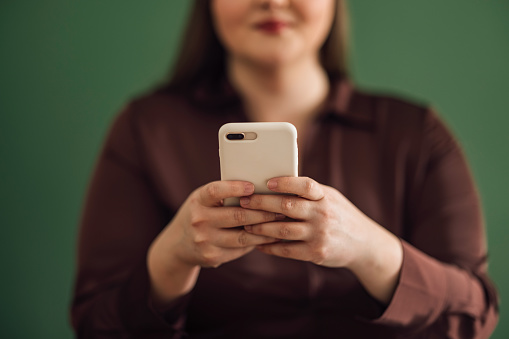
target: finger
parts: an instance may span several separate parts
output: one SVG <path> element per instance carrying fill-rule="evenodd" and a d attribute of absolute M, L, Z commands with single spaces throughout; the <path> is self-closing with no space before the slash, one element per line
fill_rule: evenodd
<path fill-rule="evenodd" d="M 269 244 L 261 245 L 255 247 L 260 251 L 266 254 L 272 255 L 285 258 L 289 258 L 304 261 L 313 261 L 309 252 L 309 247 L 306 242 L 298 241 L 293 242 L 281 242 Z"/>
<path fill-rule="evenodd" d="M 239 207 L 223 207 L 219 208 L 209 208 L 205 213 L 205 217 L 210 221 L 212 226 L 218 228 L 229 228 L 254 224 L 264 223 L 283 220 L 285 215 L 277 213 L 260 210 L 252 210 Z"/>
<path fill-rule="evenodd" d="M 243 228 L 249 233 L 269 237 L 280 239 L 289 240 L 306 240 L 310 239 L 312 234 L 310 225 L 306 223 L 302 222 L 270 222 L 272 223 L 267 223 L 252 225 L 247 225 Z"/>
<path fill-rule="evenodd" d="M 210 251 L 205 254 L 203 254 L 201 262 L 201 267 L 218 267 L 222 264 L 236 259 L 252 251 L 256 247 L 252 246 L 250 247 L 228 248 L 220 248 L 216 247 L 214 251 Z"/>
<path fill-rule="evenodd" d="M 272 191 L 281 193 L 294 194 L 303 198 L 314 201 L 322 199 L 324 197 L 324 193 L 323 186 L 314 180 L 310 178 L 306 177 L 279 177 L 270 179 L 267 183 L 267 187 Z"/>
<path fill-rule="evenodd" d="M 242 208 L 265 211 L 283 214 L 284 215 L 293 219 L 302 220 L 309 220 L 312 215 L 313 202 L 296 196 L 280 195 L 253 195 L 249 197 L 243 197 L 239 200 Z"/>
<path fill-rule="evenodd" d="M 224 258 L 227 259 L 223 262 L 228 262 L 239 258 L 243 256 L 252 251 L 256 247 L 252 246 L 250 247 L 230 248 L 224 249 Z"/>
<path fill-rule="evenodd" d="M 254 186 L 252 183 L 244 181 L 216 181 L 207 184 L 201 187 L 199 193 L 200 200 L 204 206 L 217 206 L 221 205 L 222 200 L 229 197 L 239 197 L 251 195 L 254 191 Z"/>
<path fill-rule="evenodd" d="M 231 248 L 239 248 L 250 247 L 272 243 L 279 241 L 279 240 L 272 237 L 269 237 L 251 234 L 243 230 L 221 230 L 216 238 L 212 243 L 217 247 L 233 249 Z"/>

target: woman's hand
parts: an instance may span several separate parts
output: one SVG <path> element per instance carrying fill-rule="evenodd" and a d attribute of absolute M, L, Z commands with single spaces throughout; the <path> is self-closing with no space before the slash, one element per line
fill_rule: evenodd
<path fill-rule="evenodd" d="M 331 187 L 320 184 L 310 178 L 300 177 L 283 177 L 271 179 L 267 186 L 274 192 L 285 193 L 285 195 L 256 195 L 241 198 L 241 206 L 246 209 L 265 211 L 282 214 L 290 218 L 283 221 L 250 225 L 244 227 L 251 234 L 282 239 L 287 241 L 259 245 L 258 249 L 265 253 L 283 257 L 312 262 L 316 264 L 331 267 L 345 267 L 353 271 L 364 286 L 374 297 L 387 304 L 391 298 L 398 280 L 402 259 L 402 247 L 398 238 L 365 215 L 338 191 Z"/>
<path fill-rule="evenodd" d="M 210 183 L 195 190 L 183 204 L 173 219 L 152 243 L 147 256 L 147 263 L 152 285 L 153 298 L 162 306 L 173 299 L 190 291 L 194 286 L 200 267 L 216 267 L 226 262 L 239 258 L 252 250 L 258 245 L 271 243 L 277 241 L 273 237 L 253 234 L 246 232 L 241 226 L 264 223 L 284 219 L 284 216 L 273 212 L 250 210 L 239 207 L 224 207 L 222 201 L 229 197 L 241 197 L 251 195 L 254 191 L 254 185 L 248 182 L 236 181 L 220 181 Z"/>

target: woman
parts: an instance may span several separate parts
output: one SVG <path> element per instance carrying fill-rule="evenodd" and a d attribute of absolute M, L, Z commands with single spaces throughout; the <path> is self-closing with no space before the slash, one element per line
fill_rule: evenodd
<path fill-rule="evenodd" d="M 102 153 L 89 192 L 80 233 L 79 267 L 72 313 L 74 327 L 80 337 L 135 337 L 146 338 L 189 337 L 425 338 L 488 338 L 497 321 L 497 295 L 486 273 L 486 249 L 479 200 L 461 149 L 439 118 L 431 109 L 382 95 L 364 93 L 351 87 L 345 65 L 346 8 L 342 0 L 197 0 L 177 67 L 169 85 L 128 105 L 114 123 Z M 271 178 L 267 187 L 284 195 L 254 195 L 251 182 L 218 182 L 217 131 L 222 124 L 234 121 L 289 121 L 298 128 L 301 178 Z M 223 207 L 222 200 L 228 197 L 241 197 L 241 207 Z"/>

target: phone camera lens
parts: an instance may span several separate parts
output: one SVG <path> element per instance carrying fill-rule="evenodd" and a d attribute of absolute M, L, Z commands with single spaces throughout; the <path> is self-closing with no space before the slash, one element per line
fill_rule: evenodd
<path fill-rule="evenodd" d="M 244 139 L 244 134 L 242 133 L 229 133 L 231 134 L 227 134 L 227 136 L 226 136 L 228 140 L 240 140 Z"/>

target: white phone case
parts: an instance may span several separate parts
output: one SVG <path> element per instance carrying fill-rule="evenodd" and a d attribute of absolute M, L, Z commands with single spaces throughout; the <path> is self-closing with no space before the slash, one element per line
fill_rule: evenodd
<path fill-rule="evenodd" d="M 268 180 L 274 177 L 287 176 L 298 176 L 298 158 L 297 135 L 296 129 L 292 124 L 284 122 L 255 122 L 251 123 L 229 123 L 222 126 L 219 131 L 219 149 L 221 172 L 221 180 L 240 180 L 252 182 L 255 186 L 255 193 L 265 194 L 274 192 L 269 190 L 266 185 Z M 229 198 L 224 201 L 225 206 L 239 205 L 239 198 Z M 230 138 L 242 135 L 243 139 L 230 140 L 227 136 L 231 134 Z"/>

